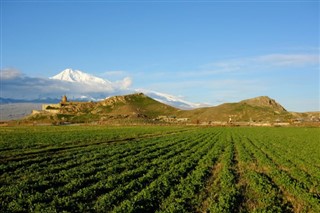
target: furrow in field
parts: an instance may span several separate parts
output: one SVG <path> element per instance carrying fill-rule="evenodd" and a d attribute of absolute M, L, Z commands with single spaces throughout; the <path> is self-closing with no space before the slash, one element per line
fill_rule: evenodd
<path fill-rule="evenodd" d="M 273 161 L 276 166 L 287 173 L 297 182 L 299 182 L 301 188 L 305 189 L 307 191 L 312 194 L 316 197 L 316 196 L 320 195 L 320 178 L 319 180 L 320 175 L 316 175 L 313 176 L 301 169 L 289 159 L 288 158 L 288 154 L 284 152 L 283 153 L 279 153 L 279 149 L 275 148 L 273 144 L 265 143 L 259 143 L 259 148 L 269 156 Z M 317 172 L 320 174 L 320 170 Z"/>
<path fill-rule="evenodd" d="M 39 148 L 35 147 L 32 147 L 27 149 L 23 149 L 23 151 L 21 154 L 21 149 L 17 150 L 16 154 L 12 155 L 13 152 L 9 152 L 11 153 L 9 156 L 4 153 L 1 153 L 0 162 L 17 161 L 19 161 L 43 154 L 45 155 L 62 152 L 64 151 L 69 152 L 70 150 L 82 148 L 90 146 L 91 147 L 97 145 L 108 145 L 116 143 L 118 144 L 121 143 L 126 143 L 132 141 L 136 141 L 137 137 L 128 137 L 126 138 L 101 140 L 97 141 L 87 142 L 80 142 L 75 145 L 72 141 L 72 145 L 66 144 L 62 144 L 57 147 L 52 147 L 52 145 L 47 145 L 49 146 Z M 165 136 L 173 135 L 183 133 L 180 131 L 172 131 L 174 132 L 169 132 L 158 134 L 148 134 L 140 135 L 137 139 L 159 138 Z"/>
<path fill-rule="evenodd" d="M 221 162 L 226 146 L 226 142 L 225 144 L 224 138 L 219 138 L 217 143 L 217 147 L 214 147 L 215 151 L 217 151 L 218 152 L 215 160 L 211 166 L 208 170 L 209 174 L 209 176 L 206 180 L 204 185 L 203 190 L 200 191 L 197 196 L 199 202 L 198 203 L 195 207 L 195 211 L 193 212 L 205 212 L 209 211 L 210 199 L 211 192 L 214 184 L 217 179 L 220 172 L 222 168 L 222 164 Z"/>
<path fill-rule="evenodd" d="M 234 164 L 235 162 L 235 147 L 234 142 L 232 138 L 231 131 L 230 133 L 228 129 L 228 133 L 225 139 L 226 147 L 223 154 L 221 158 L 221 169 L 217 175 L 212 185 L 209 194 L 209 198 L 207 199 L 208 207 L 204 210 L 207 212 L 236 212 L 238 208 L 239 202 L 239 193 L 237 187 L 238 176 L 236 168 Z"/>
<path fill-rule="evenodd" d="M 257 160 L 253 154 L 245 145 L 245 141 L 240 137 L 237 144 L 237 148 L 239 156 L 239 169 L 241 176 L 239 183 L 239 187 L 241 190 L 242 198 L 243 196 L 242 204 L 238 212 L 291 212 L 290 203 L 283 202 L 283 195 L 277 185 L 273 182 L 271 178 L 264 173 L 259 170 Z"/>
<path fill-rule="evenodd" d="M 270 177 L 271 180 L 281 189 L 282 193 L 287 201 L 291 203 L 293 207 L 295 212 L 298 211 L 305 211 L 316 212 L 320 210 L 319 198 L 313 196 L 305 189 L 304 189 L 299 181 L 293 178 L 285 171 L 278 167 L 271 157 L 261 149 L 254 143 L 263 143 L 258 141 L 255 142 L 248 138 L 248 145 L 254 154 L 258 161 L 264 169 L 263 169 L 265 174 Z"/>
<path fill-rule="evenodd" d="M 171 162 L 171 159 L 174 153 L 169 153 L 170 156 L 164 156 L 170 159 L 163 158 L 158 161 L 158 165 L 155 161 L 150 162 L 151 166 L 143 164 L 135 170 L 128 171 L 123 173 L 117 174 L 112 175 L 105 179 L 101 179 L 100 181 L 93 185 L 80 189 L 72 195 L 72 199 L 79 200 L 84 200 L 87 202 L 93 201 L 91 204 L 87 203 L 87 208 L 93 209 L 94 208 L 98 210 L 103 209 L 105 212 L 107 209 L 112 207 L 111 203 L 118 200 L 113 196 L 118 196 L 121 200 L 121 195 L 126 196 L 126 194 L 122 194 L 124 191 L 124 193 L 128 190 L 125 186 L 127 182 L 142 183 L 142 186 L 148 182 L 149 180 L 155 178 L 159 171 L 154 168 L 153 166 L 160 169 L 162 168 L 162 163 L 165 168 L 167 162 Z M 77 207 L 73 206 L 69 202 L 69 206 L 67 203 L 61 203 L 57 206 L 59 206 L 60 210 L 64 210 L 69 209 L 69 211 L 77 211 Z M 129 185 L 135 187 L 139 187 L 141 185 Z M 61 197 L 57 200 L 63 200 L 63 197 Z M 119 195 L 114 192 L 122 193 Z M 134 190 L 138 190 L 135 188 L 130 188 Z M 95 200 L 98 198 L 97 203 Z M 120 188 L 120 191 L 116 190 Z M 139 182 L 136 181 L 139 180 Z M 141 181 L 144 180 L 144 182 Z"/>
<path fill-rule="evenodd" d="M 237 132 L 233 132 L 232 139 L 234 146 L 234 160 L 233 158 L 234 173 L 236 176 L 236 182 L 235 180 L 237 191 L 238 191 L 236 199 L 236 212 L 243 212 L 243 207 L 245 204 L 245 199 L 246 181 L 245 172 L 243 169 L 242 165 L 243 165 L 241 157 L 241 137 Z"/>
<path fill-rule="evenodd" d="M 29 174 L 29 178 L 26 180 L 19 181 L 19 185 L 29 186 L 33 186 L 42 190 L 43 191 L 53 186 L 61 186 L 61 188 L 65 188 L 69 193 L 72 188 L 70 188 L 73 184 L 75 188 L 79 184 L 85 185 L 83 184 L 89 184 L 89 182 L 94 182 L 96 178 L 92 178 L 96 173 L 100 171 L 100 174 L 103 174 L 104 177 L 107 177 L 108 173 L 106 173 L 106 168 L 109 174 L 113 174 L 109 172 L 120 172 L 120 167 L 116 168 L 112 165 L 118 161 L 118 165 L 119 164 L 122 165 L 121 162 L 125 163 L 122 167 L 128 167 L 127 163 L 125 158 L 120 160 L 116 159 L 117 161 L 113 161 L 108 164 L 103 165 L 103 168 L 87 167 L 80 167 L 79 169 L 75 168 L 70 170 L 62 170 L 58 173 L 58 177 L 54 174 L 50 173 L 40 174 Z M 168 141 L 169 143 L 159 143 L 154 149 L 155 152 L 159 149 L 164 153 L 167 149 L 169 144 L 169 147 L 176 143 L 175 141 L 173 142 Z M 148 149 L 143 152 L 142 150 L 137 158 L 140 157 L 149 158 L 146 160 L 150 160 L 149 155 L 150 157 L 153 153 Z M 46 186 L 38 186 L 37 181 L 37 177 L 41 177 L 39 181 L 45 182 Z M 75 179 L 80 178 L 82 177 L 81 181 L 73 183 L 72 180 Z M 175 145 L 178 146 L 185 141 L 181 140 Z M 66 186 L 65 183 L 69 183 L 67 184 L 71 186 Z M 32 179 L 30 181 L 30 177 L 35 177 Z M 130 160 L 134 162 L 134 158 Z M 131 156 L 127 157 L 131 159 Z M 31 190 L 30 188 L 25 190 Z M 98 178 L 103 178 L 102 176 Z M 137 147 L 140 148 L 140 146 Z"/>
<path fill-rule="evenodd" d="M 292 147 L 288 148 L 288 143 L 284 144 L 279 142 L 275 140 L 270 139 L 271 143 L 270 144 L 272 147 L 272 151 L 275 152 L 283 159 L 285 155 L 285 160 L 289 161 L 290 163 L 310 176 L 313 177 L 315 176 L 320 177 L 320 164 L 318 165 L 313 161 L 307 158 L 305 157 L 307 156 L 303 156 L 298 152 L 299 153 L 293 152 L 293 151 Z M 294 143 L 298 143 L 295 141 L 291 142 Z M 283 142 L 286 139 L 282 139 Z M 289 146 L 291 145 L 290 143 Z"/>
<path fill-rule="evenodd" d="M 97 177 L 97 171 L 94 167 L 86 169 L 81 167 L 77 170 L 76 168 L 62 173 L 67 176 L 68 184 L 66 185 L 58 185 L 58 188 L 46 189 L 40 186 L 41 190 L 48 196 L 43 196 L 46 203 L 53 199 L 54 205 L 62 209 L 67 208 L 74 202 L 79 202 L 78 192 L 70 197 L 70 195 L 80 189 L 80 193 L 87 191 L 83 194 L 91 194 L 92 197 L 97 196 L 102 193 L 104 193 L 113 188 L 108 188 L 107 184 L 112 187 L 121 186 L 121 181 L 124 182 L 138 177 L 145 174 L 153 165 L 145 166 L 145 170 L 138 170 L 132 171 L 132 169 L 137 168 L 142 164 L 145 165 L 152 161 L 153 158 L 156 159 L 158 155 L 162 155 L 171 149 L 176 149 L 183 146 L 180 145 L 185 143 L 183 137 L 179 140 L 170 141 L 163 141 L 163 144 L 160 140 L 158 146 L 154 148 L 158 153 L 152 152 L 148 149 L 140 152 L 139 157 L 135 156 L 137 160 L 131 159 L 122 159 L 117 163 L 115 161 L 115 168 L 111 163 L 109 169 L 107 164 L 103 166 L 109 170 L 106 170 L 99 171 L 99 175 Z M 118 169 L 122 166 L 126 167 L 126 171 L 122 172 Z M 93 185 L 92 190 L 81 190 L 81 189 L 90 187 L 90 185 Z M 34 199 L 41 201 L 42 198 L 32 197 L 28 199 Z M 100 180 L 106 180 L 105 184 L 100 185 Z M 135 167 L 130 168 L 130 164 L 134 164 L 135 162 L 139 163 L 134 165 Z M 62 179 L 65 183 L 65 178 L 57 177 L 59 181 Z M 138 150 L 141 146 L 131 147 Z M 74 206 L 68 210 L 76 210 Z M 116 174 L 120 171 L 121 178 Z M 40 187 L 35 184 L 36 189 Z M 50 174 L 48 178 L 53 177 Z M 175 144 L 173 145 L 168 146 L 168 144 Z M 53 182 L 55 185 L 57 182 Z M 34 185 L 31 182 L 30 185 Z M 67 200 L 70 201 L 66 203 Z"/>
<path fill-rule="evenodd" d="M 145 140 L 142 142 L 136 143 L 132 145 L 128 143 L 122 144 L 116 144 L 116 146 L 109 147 L 101 146 L 99 148 L 95 147 L 80 148 L 76 150 L 70 150 L 65 152 L 57 153 L 50 155 L 41 155 L 34 159 L 29 159 L 24 161 L 9 163 L 1 169 L 2 171 L 8 173 L 17 169 L 27 167 L 33 164 L 41 166 L 41 164 L 44 169 L 48 169 L 48 165 L 59 165 L 57 170 L 61 170 L 60 165 L 64 165 L 68 168 L 72 168 L 86 163 L 99 158 L 108 159 L 106 160 L 118 159 L 120 155 L 123 158 L 128 156 L 130 157 L 138 153 L 140 153 L 140 149 L 133 149 L 132 151 L 132 146 L 141 146 L 141 149 L 147 149 L 151 147 L 157 146 L 157 141 L 161 139 L 157 138 L 158 139 L 151 142 L 149 140 Z"/>
<path fill-rule="evenodd" d="M 157 212 L 182 212 L 180 211 L 195 212 L 199 207 L 199 203 L 201 203 L 200 192 L 204 190 L 206 185 L 207 180 L 210 177 L 212 168 L 222 151 L 224 143 L 218 138 L 209 137 L 205 139 L 206 142 L 211 144 L 211 146 L 208 150 L 207 154 L 200 159 L 197 166 L 193 171 L 189 173 L 187 177 L 183 179 L 181 179 L 180 183 L 173 187 L 172 188 L 169 196 L 162 201 L 159 211 Z"/>
<path fill-rule="evenodd" d="M 138 212 L 144 211 L 151 212 L 155 211 L 159 208 L 162 201 L 165 198 L 170 194 L 170 189 L 179 183 L 180 179 L 186 177 L 189 172 L 193 171 L 197 164 L 200 159 L 204 156 L 208 149 L 211 145 L 205 142 L 201 147 L 189 156 L 180 155 L 180 162 L 170 165 L 170 169 L 164 173 L 148 185 L 146 187 L 133 197 L 123 202 L 112 211 L 117 212 L 129 212 L 133 211 Z"/>
<path fill-rule="evenodd" d="M 155 179 L 164 173 L 168 167 L 173 164 L 181 163 L 181 158 L 179 155 L 175 155 L 170 159 L 163 163 L 158 166 L 154 167 L 145 175 L 139 178 L 137 181 L 135 180 L 132 181 L 123 187 L 126 190 L 122 190 L 121 187 L 117 187 L 116 189 L 109 193 L 99 198 L 96 208 L 101 209 L 99 206 L 103 205 L 110 208 L 114 205 L 118 205 L 123 200 L 127 198 L 133 197 L 137 194 L 139 190 L 142 190 Z M 182 154 L 184 155 L 190 155 L 195 152 L 202 146 L 204 145 L 204 143 L 199 141 L 200 142 L 196 141 L 197 146 L 190 148 L 185 148 L 186 152 Z M 105 204 L 108 203 L 108 205 Z"/>
<path fill-rule="evenodd" d="M 125 127 L 117 128 L 103 127 L 51 128 L 6 128 L 5 135 L 8 140 L 0 142 L 0 149 L 5 148 L 0 153 L 0 180 L 0 212 L 207 212 L 309 212 L 320 213 L 319 168 L 319 152 L 316 148 L 318 144 L 319 128 L 256 128 L 252 127 L 226 128 L 186 128 L 187 132 L 180 128 L 170 127 L 153 128 L 145 127 Z M 134 138 L 134 140 L 122 141 L 108 144 L 103 142 L 124 139 Z M 57 148 L 65 146 L 74 148 L 53 151 Z M 40 152 L 46 150 L 53 149 L 48 152 Z M 82 144 L 88 145 L 75 147 Z M 5 131 L 0 129 L 0 133 Z"/>

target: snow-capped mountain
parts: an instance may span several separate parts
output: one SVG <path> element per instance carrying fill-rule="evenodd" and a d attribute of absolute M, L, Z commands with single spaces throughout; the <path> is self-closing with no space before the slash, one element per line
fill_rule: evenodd
<path fill-rule="evenodd" d="M 107 80 L 94 76 L 78 70 L 73 70 L 69 68 L 64 70 L 58 74 L 50 78 L 50 79 L 73 83 L 78 84 L 82 84 L 89 85 L 94 88 L 96 87 L 99 92 L 99 97 L 93 97 L 92 94 L 88 94 L 82 93 L 81 97 L 76 98 L 78 99 L 89 100 L 100 100 L 104 92 L 103 88 L 105 88 L 105 93 L 109 96 L 108 92 L 110 92 L 110 88 L 114 88 L 116 87 L 119 89 L 114 91 L 113 95 L 123 95 L 124 93 L 123 89 L 118 86 L 119 82 L 111 82 Z M 187 109 L 191 109 L 206 106 L 208 105 L 198 104 L 186 101 L 178 97 L 171 95 L 159 92 L 143 89 L 126 89 L 125 93 L 136 92 L 141 92 L 154 99 L 158 101 L 178 108 Z M 97 93 L 93 95 L 97 96 Z"/>
<path fill-rule="evenodd" d="M 194 103 L 187 101 L 184 100 L 178 97 L 172 95 L 154 91 L 143 89 L 135 89 L 136 92 L 140 92 L 162 103 L 164 103 L 178 108 L 185 109 L 192 109 L 202 107 L 206 107 L 210 105 L 208 104 Z"/>
<path fill-rule="evenodd" d="M 89 97 L 88 100 L 96 100 L 97 98 L 98 97 L 93 97 L 88 94 L 96 93 L 95 94 L 95 96 L 99 95 L 99 99 L 101 99 L 101 95 L 96 94 L 98 93 L 102 94 L 107 92 L 109 93 L 115 91 L 119 87 L 120 87 L 122 82 L 118 83 L 119 82 L 111 82 L 107 80 L 97 77 L 81 71 L 79 70 L 74 70 L 69 68 L 62 71 L 58 74 L 54 76 L 49 78 L 49 79 L 63 83 L 63 86 L 73 94 L 75 93 L 75 92 L 80 94 L 74 96 L 78 99 L 84 99 L 80 97 L 87 96 Z"/>
<path fill-rule="evenodd" d="M 109 85 L 113 84 L 109 81 L 83 72 L 78 70 L 73 70 L 69 68 L 64 70 L 58 74 L 52 77 L 49 78 L 52 79 L 70 82 L 74 82 L 88 84 L 92 85 L 95 84 L 102 84 Z"/>
<path fill-rule="evenodd" d="M 191 109 L 206 106 L 202 104 L 198 104 L 186 101 L 179 97 L 151 90 L 130 88 L 132 82 L 131 78 L 127 77 L 121 80 L 113 82 L 78 70 L 66 69 L 56 75 L 48 79 L 32 78 L 32 85 L 36 85 L 33 87 L 27 86 L 29 96 L 25 96 L 23 92 L 18 92 L 15 96 L 22 100 L 27 100 L 33 102 L 36 100 L 40 102 L 45 103 L 47 99 L 58 99 L 65 94 L 73 100 L 92 101 L 100 101 L 107 97 L 117 95 L 123 95 L 133 93 L 141 92 L 158 101 L 182 109 Z M 35 84 L 34 82 L 39 82 L 39 84 Z M 11 95 L 13 90 L 10 90 Z M 28 77 L 26 80 L 30 80 Z"/>

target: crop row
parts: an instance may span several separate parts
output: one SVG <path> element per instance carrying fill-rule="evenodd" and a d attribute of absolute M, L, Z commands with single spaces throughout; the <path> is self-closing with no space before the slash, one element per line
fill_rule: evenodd
<path fill-rule="evenodd" d="M 293 157 L 287 153 L 279 156 L 277 153 L 276 147 L 270 145 L 271 143 L 264 138 L 258 135 L 252 135 L 248 134 L 247 136 L 242 136 L 242 143 L 251 155 L 254 160 L 255 170 L 256 171 L 267 180 L 269 180 L 270 184 L 278 191 L 278 197 L 285 200 L 281 208 L 292 209 L 299 211 L 320 211 L 318 192 L 312 190 L 319 187 L 318 177 L 314 176 L 314 177 L 308 175 L 302 170 L 297 168 L 297 165 L 296 165 L 287 159 Z M 281 144 L 281 141 L 277 142 Z M 291 157 L 287 157 L 288 154 Z"/>
<path fill-rule="evenodd" d="M 81 199 L 79 194 L 87 194 L 82 199 L 87 201 L 87 195 L 91 193 L 94 200 L 100 194 L 107 193 L 117 186 L 130 180 L 134 180 L 153 170 L 165 162 L 175 156 L 178 161 L 182 159 L 178 154 L 186 151 L 185 156 L 197 151 L 201 145 L 205 145 L 204 138 L 208 137 L 204 135 L 197 136 L 193 134 L 194 140 L 189 135 L 176 138 L 172 136 L 164 137 L 152 140 L 148 139 L 144 139 L 111 146 L 95 147 L 96 149 L 90 149 L 86 152 L 66 152 L 64 155 L 73 157 L 61 164 L 55 164 L 56 155 L 50 162 L 44 162 L 51 166 L 46 167 L 41 157 L 37 161 L 33 161 L 32 164 L 26 164 L 13 172 L 5 173 L 3 178 L 4 182 L 1 193 L 3 200 L 4 208 L 13 209 L 25 209 L 33 210 L 45 206 L 40 203 L 50 203 L 58 209 L 74 210 L 78 208 L 70 205 L 78 202 L 76 199 Z M 27 180 L 20 174 L 28 174 Z M 96 155 L 102 150 L 102 156 Z M 171 166 L 168 163 L 163 170 Z M 150 176 L 152 178 L 160 174 L 155 174 Z M 37 202 L 40 205 L 32 205 Z M 185 142 L 187 136 L 189 140 Z M 91 158 L 92 154 L 96 157 Z M 75 199 L 70 199 L 74 196 Z M 104 152 L 108 153 L 106 156 Z"/>
<path fill-rule="evenodd" d="M 176 127 L 152 128 L 144 130 L 140 127 L 131 128 L 97 128 L 89 129 L 73 127 L 69 129 L 49 129 L 50 141 L 42 141 L 36 137 L 32 143 L 32 136 L 24 135 L 24 130 L 1 129 L 7 136 L 11 136 L 12 145 L 6 150 L 7 142 L 1 143 L 0 152 L 5 154 L 0 158 L 0 212 L 164 212 L 320 212 L 319 179 L 318 159 L 313 156 L 320 153 L 311 149 L 317 142 L 318 129 L 262 128 L 188 128 Z M 35 129 L 30 133 L 35 134 L 46 135 L 41 130 Z M 29 139 L 24 142 L 14 141 L 20 137 Z M 310 142 L 303 140 L 300 133 L 305 135 Z M 298 147 L 306 147 L 300 155 Z M 78 134 L 82 136 L 72 140 L 72 136 Z M 65 138 L 66 141 L 53 142 Z M 23 145 L 18 143 L 28 143 Z"/>

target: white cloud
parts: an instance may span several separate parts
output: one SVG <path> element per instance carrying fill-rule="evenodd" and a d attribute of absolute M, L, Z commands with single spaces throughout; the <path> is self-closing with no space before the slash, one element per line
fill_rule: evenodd
<path fill-rule="evenodd" d="M 22 76 L 22 74 L 19 70 L 12 68 L 6 68 L 1 70 L 0 71 L 0 80 L 5 80 L 14 79 Z"/>
<path fill-rule="evenodd" d="M 159 80 L 163 80 L 168 81 L 168 75 L 170 75 L 170 78 L 176 80 L 180 81 L 183 79 L 201 79 L 209 77 L 212 78 L 220 77 L 224 77 L 232 75 L 239 75 L 256 72 L 260 72 L 285 71 L 284 67 L 285 68 L 298 68 L 317 65 L 319 66 L 320 62 L 320 56 L 316 54 L 265 54 L 267 55 L 262 55 L 250 57 L 228 59 L 200 65 L 198 69 L 191 70 L 182 72 L 175 72 L 173 76 L 171 72 L 142 73 L 140 75 L 144 77 L 155 78 Z"/>
<path fill-rule="evenodd" d="M 35 78 L 29 77 L 23 75 L 19 72 L 15 70 L 10 69 L 5 69 L 1 71 L 1 95 L 3 98 L 24 99 L 36 99 L 46 97 L 54 98 L 58 98 L 65 94 L 73 98 L 78 98 L 82 96 L 88 96 L 93 97 L 97 99 L 104 98 L 107 96 L 127 90 L 132 84 L 132 78 L 126 77 L 122 80 L 113 82 L 107 81 L 104 83 L 98 83 L 90 84 L 92 83 L 71 82 L 52 79 L 39 78 Z"/>
<path fill-rule="evenodd" d="M 308 66 L 316 65 L 320 65 L 320 56 L 316 54 L 269 54 L 263 55 L 258 56 L 241 58 L 237 58 L 206 64 L 201 66 L 199 70 L 192 72 L 186 73 L 186 75 L 192 75 L 197 76 L 201 75 L 203 76 L 207 75 L 220 74 L 237 73 L 250 72 L 260 70 L 266 70 L 266 69 L 270 70 L 280 68 L 292 68 Z"/>
<path fill-rule="evenodd" d="M 123 80 L 115 82 L 114 85 L 115 88 L 122 90 L 128 89 L 132 84 L 132 79 L 129 77 L 125 77 Z"/>
<path fill-rule="evenodd" d="M 190 80 L 175 82 L 154 83 L 149 85 L 148 88 L 164 92 L 171 94 L 184 94 L 184 98 L 189 99 L 193 101 L 209 103 L 212 105 L 217 105 L 223 102 L 236 102 L 245 99 L 258 96 L 265 95 L 269 95 L 268 90 L 268 83 L 260 79 L 247 79 L 227 78 L 222 79 L 206 79 Z"/>
<path fill-rule="evenodd" d="M 319 55 L 305 54 L 268 54 L 270 55 L 266 55 L 253 58 L 253 62 L 254 61 L 261 63 L 265 63 L 270 64 L 274 66 L 302 66 L 315 64 L 319 64 L 320 57 Z"/>
<path fill-rule="evenodd" d="M 126 75 L 126 72 L 124 71 L 118 70 L 114 70 L 116 71 L 107 71 L 101 74 L 101 76 L 112 77 L 117 77 Z"/>

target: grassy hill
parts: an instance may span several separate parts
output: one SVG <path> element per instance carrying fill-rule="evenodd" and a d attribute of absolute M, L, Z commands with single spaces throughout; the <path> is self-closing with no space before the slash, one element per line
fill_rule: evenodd
<path fill-rule="evenodd" d="M 134 94 L 122 96 L 115 96 L 98 103 L 96 107 L 91 111 L 94 114 L 98 114 L 121 115 L 140 116 L 148 118 L 155 118 L 161 115 L 170 115 L 174 114 L 179 111 L 179 110 L 171 106 L 166 105 L 155 100 L 141 93 L 137 94 Z"/>
<path fill-rule="evenodd" d="M 228 103 L 222 104 L 218 106 L 213 107 L 201 108 L 182 112 L 183 116 L 189 117 L 194 120 L 195 119 L 206 122 L 213 121 L 228 121 L 230 117 L 234 121 L 267 121 L 271 122 L 278 121 L 286 121 L 291 119 L 292 117 L 291 113 L 287 112 L 282 106 L 274 101 L 274 100 L 267 97 L 250 99 L 236 103 Z M 259 102 L 259 99 L 264 100 Z"/>
<path fill-rule="evenodd" d="M 102 122 L 108 121 L 113 122 L 122 120 L 128 122 L 128 121 L 141 122 L 149 121 L 154 119 L 161 115 L 168 116 L 177 114 L 180 110 L 177 109 L 159 102 L 141 93 L 133 94 L 121 96 L 114 96 L 99 102 L 70 102 L 61 108 L 59 113 L 55 114 L 46 112 L 37 113 L 26 118 L 27 121 L 62 122 L 72 122 L 77 123 L 97 121 Z"/>
<path fill-rule="evenodd" d="M 121 123 L 150 122 L 154 122 L 159 116 L 171 118 L 188 118 L 188 122 L 212 122 L 216 121 L 223 122 L 228 122 L 230 119 L 234 122 L 247 122 L 251 121 L 256 122 L 287 122 L 300 117 L 306 118 L 319 116 L 319 113 L 313 115 L 289 112 L 282 106 L 273 99 L 266 96 L 262 96 L 241 101 L 237 103 L 226 103 L 218 106 L 201 108 L 190 110 L 181 110 L 159 102 L 141 93 L 128 95 L 111 97 L 99 102 L 70 102 L 61 108 L 59 113 L 53 113 L 43 112 L 26 117 L 26 121 L 65 122 L 79 123 L 84 122 L 96 122 L 111 123 L 116 122 Z"/>

